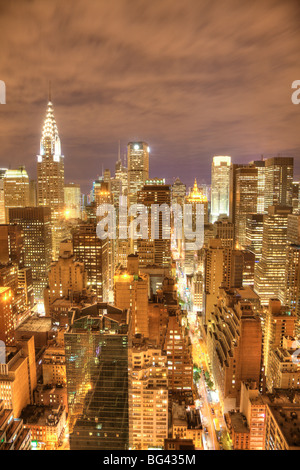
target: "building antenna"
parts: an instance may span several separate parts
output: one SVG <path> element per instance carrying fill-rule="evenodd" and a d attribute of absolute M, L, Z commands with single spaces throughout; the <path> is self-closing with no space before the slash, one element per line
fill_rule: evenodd
<path fill-rule="evenodd" d="M 49 102 L 51 102 L 51 79 L 49 82 Z"/>
<path fill-rule="evenodd" d="M 122 161 L 121 160 L 120 153 L 120 141 L 119 139 L 118 152 L 118 162 Z"/>

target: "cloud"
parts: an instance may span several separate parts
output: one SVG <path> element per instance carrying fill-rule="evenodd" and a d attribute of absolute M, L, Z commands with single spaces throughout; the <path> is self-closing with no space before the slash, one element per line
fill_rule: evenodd
<path fill-rule="evenodd" d="M 7 104 L 0 107 L 0 166 L 25 164 L 34 178 L 40 135 L 47 100 L 48 80 L 52 81 L 54 108 L 65 156 L 67 181 L 80 180 L 84 190 L 88 191 L 92 181 L 101 171 L 102 165 L 113 170 L 117 154 L 117 141 L 121 139 L 123 153 L 129 140 L 140 139 L 147 141 L 152 149 L 150 168 L 151 176 L 165 176 L 170 180 L 179 175 L 188 184 L 192 184 L 195 175 L 209 182 L 211 159 L 214 154 L 231 154 L 235 161 L 246 161 L 261 154 L 289 154 L 295 157 L 296 175 L 300 175 L 300 108 L 291 103 L 291 82 L 300 78 L 299 61 L 299 2 L 270 0 L 246 2 L 237 1 L 169 0 L 94 0 L 52 0 L 16 0 L 12 2 L 0 1 L 1 79 L 7 83 Z"/>

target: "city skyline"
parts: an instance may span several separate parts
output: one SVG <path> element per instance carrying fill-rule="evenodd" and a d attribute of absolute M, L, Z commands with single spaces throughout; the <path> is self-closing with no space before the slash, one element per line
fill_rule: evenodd
<path fill-rule="evenodd" d="M 206 0 L 189 0 L 186 6 L 181 0 L 97 0 L 62 2 L 55 0 L 0 1 L 0 36 L 6 53 L 0 77 L 0 450 L 92 450 L 113 452 L 102 459 L 105 464 L 200 464 L 203 450 L 300 450 L 300 83 L 297 66 L 300 10 L 296 0 L 254 0 L 250 2 Z M 118 457 L 113 451 L 131 451 L 128 457 Z M 189 451 L 186 458 L 176 451 Z"/>
<path fill-rule="evenodd" d="M 89 9 L 83 9 L 82 1 L 74 2 L 74 11 L 64 7 L 57 9 L 57 2 L 18 2 L 13 5 L 2 5 L 0 39 L 6 47 L 8 64 L 4 59 L 1 79 L 6 83 L 7 103 L 0 108 L 1 141 L 0 160 L 5 167 L 24 164 L 31 178 L 35 178 L 34 156 L 38 154 L 37 140 L 41 130 L 40 126 L 47 100 L 48 81 L 52 81 L 52 95 L 65 156 L 67 181 L 76 181 L 86 193 L 95 175 L 101 174 L 101 167 L 113 169 L 118 153 L 118 140 L 122 142 L 122 155 L 128 141 L 147 141 L 151 148 L 151 176 L 181 177 L 189 187 L 194 182 L 189 167 L 195 172 L 199 181 L 210 182 L 210 160 L 215 155 L 231 155 L 234 161 L 248 162 L 261 156 L 281 155 L 296 157 L 295 178 L 300 178 L 299 107 L 291 102 L 291 83 L 300 77 L 297 58 L 299 4 L 292 1 L 283 4 L 273 1 L 237 6 L 232 1 L 225 6 L 193 2 L 183 9 L 179 3 L 166 1 L 161 5 L 138 2 L 134 8 L 127 9 L 128 1 L 120 1 L 111 6 L 91 4 Z M 52 35 L 41 34 L 40 26 L 45 17 L 52 26 Z M 177 175 L 170 174 L 169 161 L 176 163 Z M 26 37 L 21 56 L 17 53 L 17 46 Z M 62 26 L 65 22 L 70 26 L 66 33 Z M 21 159 L 19 149 L 21 145 L 25 149 Z M 227 23 L 235 28 L 224 28 Z M 82 164 L 88 158 L 89 166 Z"/>

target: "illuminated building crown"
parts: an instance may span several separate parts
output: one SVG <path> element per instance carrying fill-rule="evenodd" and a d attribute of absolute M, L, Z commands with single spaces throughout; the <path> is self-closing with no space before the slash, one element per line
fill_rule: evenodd
<path fill-rule="evenodd" d="M 40 143 L 40 156 L 48 155 L 52 155 L 56 157 L 61 157 L 61 144 L 56 123 L 54 116 L 52 101 L 49 101 L 46 116 L 43 127 L 42 136 Z"/>
<path fill-rule="evenodd" d="M 200 203 L 207 202 L 207 198 L 198 187 L 196 178 L 194 184 L 194 185 L 188 197 L 188 201 L 192 201 Z"/>

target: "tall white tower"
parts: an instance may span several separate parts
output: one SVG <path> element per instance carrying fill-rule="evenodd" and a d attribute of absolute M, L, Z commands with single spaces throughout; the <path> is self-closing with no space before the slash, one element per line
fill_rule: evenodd
<path fill-rule="evenodd" d="M 211 222 L 214 223 L 218 219 L 219 215 L 223 214 L 229 216 L 229 204 L 230 178 L 231 156 L 214 156 L 212 164 L 211 183 Z"/>

